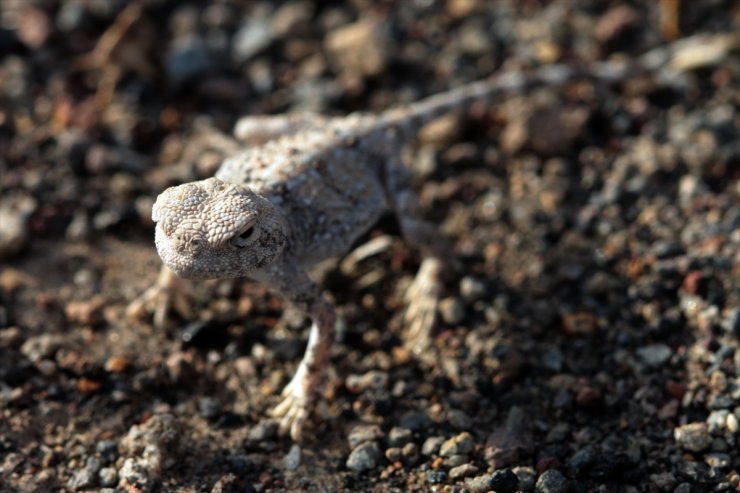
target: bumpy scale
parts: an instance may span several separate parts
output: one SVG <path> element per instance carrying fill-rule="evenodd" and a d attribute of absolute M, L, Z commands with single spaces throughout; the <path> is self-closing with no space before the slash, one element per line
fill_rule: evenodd
<path fill-rule="evenodd" d="M 584 69 L 559 65 L 542 68 L 532 74 L 508 73 L 446 92 L 413 104 L 376 115 L 357 114 L 336 118 L 297 114 L 243 118 L 235 130 L 243 139 L 265 142 L 224 161 L 213 178 L 169 188 L 159 196 L 153 209 L 156 247 L 166 267 L 179 276 L 194 279 L 247 277 L 259 281 L 283 296 L 312 319 L 308 346 L 296 373 L 283 392 L 283 400 L 272 412 L 280 421 L 280 429 L 297 441 L 326 381 L 335 327 L 335 310 L 304 270 L 321 260 L 346 253 L 360 235 L 366 232 L 388 208 L 396 213 L 405 239 L 422 253 L 423 260 L 415 280 L 408 292 L 406 317 L 408 345 L 418 353 L 426 347 L 435 318 L 440 289 L 440 275 L 451 257 L 434 226 L 421 220 L 408 169 L 401 161 L 402 148 L 425 123 L 447 112 L 461 110 L 478 101 L 491 101 L 503 92 L 520 91 L 536 85 L 560 85 L 581 77 L 616 82 L 642 72 L 657 71 L 680 84 L 680 67 L 671 64 L 681 52 L 681 44 L 665 46 L 629 62 L 603 62 Z M 170 271 L 164 270 L 157 284 L 132 305 L 132 311 L 168 291 L 172 278 Z M 161 308 L 155 316 L 155 323 L 161 324 L 164 316 Z"/>

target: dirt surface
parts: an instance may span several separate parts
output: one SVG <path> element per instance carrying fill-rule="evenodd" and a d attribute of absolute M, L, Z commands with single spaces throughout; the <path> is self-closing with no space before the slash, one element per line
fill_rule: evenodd
<path fill-rule="evenodd" d="M 740 205 L 740 61 L 735 49 L 716 57 L 699 43 L 680 87 L 647 75 L 613 85 L 580 80 L 561 89 L 543 88 L 439 121 L 424 131 L 409 153 L 427 217 L 452 239 L 464 271 L 448 281 L 432 351 L 416 357 L 402 345 L 402 295 L 419 265 L 419 255 L 402 242 L 395 221 L 386 217 L 359 243 L 376 242 L 372 256 L 329 263 L 317 274 L 343 315 L 324 421 L 316 424 L 299 447 L 280 437 L 266 415 L 301 360 L 308 324 L 260 286 L 242 280 L 183 285 L 187 294 L 172 309 L 166 330 L 154 330 L 150 318 L 128 320 L 125 306 L 155 281 L 160 264 L 153 245 L 150 211 L 155 196 L 168 186 L 210 176 L 235 143 L 226 138 L 240 115 L 308 110 L 340 115 L 359 110 L 377 111 L 510 68 L 635 56 L 677 37 L 740 30 L 740 8 L 735 1 L 494 1 L 212 2 L 85 0 L 3 0 L 0 37 L 0 491 L 212 492 L 323 491 L 672 492 L 735 491 L 740 483 Z"/>

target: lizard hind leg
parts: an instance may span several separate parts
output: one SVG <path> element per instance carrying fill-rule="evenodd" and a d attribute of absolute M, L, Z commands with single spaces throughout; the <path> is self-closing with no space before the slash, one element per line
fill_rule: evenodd
<path fill-rule="evenodd" d="M 432 333 L 436 320 L 439 301 L 443 291 L 442 274 L 454 261 L 445 237 L 438 232 L 434 225 L 421 219 L 418 199 L 411 186 L 411 173 L 398 159 L 388 163 L 387 172 L 387 184 L 392 206 L 398 218 L 404 238 L 422 253 L 422 261 L 414 280 L 404 295 L 406 310 L 404 314 L 405 345 L 417 355 L 422 355 L 432 344 Z"/>

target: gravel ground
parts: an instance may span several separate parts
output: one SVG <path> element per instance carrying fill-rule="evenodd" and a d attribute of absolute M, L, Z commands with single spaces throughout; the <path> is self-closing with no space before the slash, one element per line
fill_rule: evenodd
<path fill-rule="evenodd" d="M 499 69 L 634 56 L 679 36 L 740 30 L 740 6 L 731 0 L 635 2 L 585 0 L 523 1 L 450 0 L 319 2 L 206 2 L 91 0 L 3 0 L 0 12 L 0 491 L 205 492 L 328 491 L 661 492 L 735 491 L 740 486 L 740 115 L 740 61 L 736 51 L 719 58 L 698 49 L 681 90 L 649 75 L 610 85 L 581 81 L 559 90 L 544 88 L 436 122 L 423 131 L 410 153 L 426 215 L 453 239 L 465 272 L 448 282 L 432 351 L 417 358 L 402 347 L 402 294 L 419 264 L 419 255 L 401 241 L 395 221 L 385 217 L 360 243 L 373 242 L 372 254 L 329 263 L 317 273 L 341 310 L 343 321 L 334 359 L 336 374 L 328 390 L 328 416 L 299 447 L 276 435 L 275 424 L 263 418 L 299 363 L 309 327 L 280 300 L 249 281 L 189 283 L 188 296 L 174 305 L 166 331 L 154 331 L 150 319 L 128 320 L 125 306 L 155 280 L 160 263 L 153 246 L 150 213 L 153 198 L 167 186 L 209 176 L 235 144 L 227 137 L 240 115 L 310 110 L 332 114 L 381 109 L 487 76 Z"/>

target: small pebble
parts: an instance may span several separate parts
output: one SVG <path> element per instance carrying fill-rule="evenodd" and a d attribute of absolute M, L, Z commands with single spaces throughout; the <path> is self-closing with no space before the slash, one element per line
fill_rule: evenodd
<path fill-rule="evenodd" d="M 740 336 L 740 308 L 733 308 L 728 311 L 721 324 L 722 327 L 725 331 L 734 336 Z"/>
<path fill-rule="evenodd" d="M 537 477 L 536 471 L 532 467 L 526 466 L 519 466 L 511 469 L 511 470 L 516 476 L 518 480 L 518 486 L 521 490 L 526 492 L 530 492 L 534 489 L 535 485 L 535 481 Z"/>
<path fill-rule="evenodd" d="M 387 372 L 373 370 L 361 375 L 348 375 L 345 381 L 345 385 L 350 392 L 359 393 L 369 390 L 381 390 L 386 388 L 389 380 L 389 376 Z"/>
<path fill-rule="evenodd" d="M 594 453 L 591 448 L 586 447 L 576 451 L 567 461 L 567 465 L 571 468 L 579 472 L 584 470 L 591 466 L 596 458 Z"/>
<path fill-rule="evenodd" d="M 114 467 L 105 467 L 100 470 L 98 474 L 101 485 L 109 487 L 115 486 L 118 482 L 118 473 Z"/>
<path fill-rule="evenodd" d="M 673 353 L 671 348 L 662 344 L 653 344 L 637 349 L 637 354 L 644 363 L 650 367 L 656 368 L 661 366 L 670 359 Z"/>
<path fill-rule="evenodd" d="M 737 415 L 737 410 L 734 414 L 730 414 L 727 416 L 726 423 L 727 430 L 736 435 L 740 429 L 740 424 Z"/>
<path fill-rule="evenodd" d="M 732 458 L 729 454 L 725 453 L 712 453 L 705 456 L 705 461 L 710 467 L 723 469 L 729 467 L 732 463 Z"/>
<path fill-rule="evenodd" d="M 516 463 L 524 451 L 529 450 L 529 446 L 523 435 L 503 428 L 498 428 L 491 433 L 486 441 L 485 458 L 494 468 L 500 468 L 510 466 Z"/>
<path fill-rule="evenodd" d="M 411 430 L 405 428 L 397 427 L 393 427 L 388 434 L 388 445 L 392 447 L 401 447 L 413 439 L 413 434 Z"/>
<path fill-rule="evenodd" d="M 11 197 L 6 197 L 4 194 L 2 203 L 0 203 L 0 260 L 6 259 L 18 253 L 29 241 L 30 233 L 28 226 L 28 222 L 31 216 L 38 206 L 36 200 L 29 196 Z"/>
<path fill-rule="evenodd" d="M 24 335 L 20 328 L 14 326 L 9 328 L 0 329 L 0 347 L 17 349 L 23 344 L 24 340 Z M 0 324 L 2 324 L 1 320 Z"/>
<path fill-rule="evenodd" d="M 352 450 L 346 462 L 346 467 L 351 470 L 357 472 L 361 472 L 375 468 L 378 464 L 381 457 L 381 452 L 380 447 L 377 442 L 373 441 L 362 443 Z"/>
<path fill-rule="evenodd" d="M 443 462 L 443 465 L 449 468 L 453 468 L 467 463 L 469 459 L 468 455 L 464 454 L 456 454 L 446 457 Z"/>
<path fill-rule="evenodd" d="M 291 471 L 295 471 L 300 466 L 302 453 L 300 446 L 296 444 L 293 444 L 290 449 L 288 453 L 284 458 L 284 466 L 286 470 Z"/>
<path fill-rule="evenodd" d="M 62 334 L 51 334 L 48 333 L 28 338 L 22 345 L 20 349 L 21 353 L 27 357 L 31 361 L 39 361 L 48 358 L 54 354 L 58 349 L 64 345 L 65 339 Z"/>
<path fill-rule="evenodd" d="M 89 457 L 84 468 L 76 473 L 70 481 L 70 486 L 73 490 L 78 491 L 87 489 L 95 485 L 97 476 L 101 466 L 100 461 L 93 457 Z"/>
<path fill-rule="evenodd" d="M 449 472 L 449 477 L 452 479 L 459 479 L 471 476 L 478 472 L 478 468 L 471 464 L 464 464 L 451 468 Z"/>
<path fill-rule="evenodd" d="M 441 446 L 445 442 L 445 438 L 440 436 L 434 436 L 426 439 L 423 444 L 421 450 L 422 455 L 427 456 L 431 456 L 437 454 Z"/>
<path fill-rule="evenodd" d="M 354 449 L 363 442 L 368 442 L 377 440 L 383 437 L 384 435 L 381 429 L 376 425 L 357 425 L 348 433 L 348 441 L 350 448 Z"/>
<path fill-rule="evenodd" d="M 467 454 L 473 450 L 475 443 L 471 434 L 467 432 L 464 432 L 447 440 L 441 445 L 439 454 L 443 457 L 449 457 L 460 454 Z"/>
<path fill-rule="evenodd" d="M 692 489 L 691 484 L 687 483 L 680 483 L 673 491 L 673 493 L 692 493 Z"/>
<path fill-rule="evenodd" d="M 431 419 L 425 413 L 414 411 L 410 411 L 403 416 L 399 422 L 399 426 L 403 428 L 407 428 L 413 431 L 423 431 L 429 428 L 432 423 Z"/>
<path fill-rule="evenodd" d="M 473 425 L 473 420 L 468 414 L 461 410 L 457 409 L 451 409 L 447 414 L 447 420 L 452 427 L 459 430 L 472 429 Z"/>
<path fill-rule="evenodd" d="M 687 450 L 695 452 L 699 452 L 705 449 L 711 444 L 711 438 L 706 423 L 701 422 L 697 422 L 680 426 L 674 429 L 674 438 L 681 447 Z"/>
<path fill-rule="evenodd" d="M 258 17 L 248 18 L 235 34 L 232 44 L 232 57 L 235 62 L 239 64 L 244 63 L 260 53 L 263 50 L 269 46 L 273 38 L 273 34 L 266 19 Z"/>
<path fill-rule="evenodd" d="M 466 489 L 469 493 L 486 493 L 492 490 L 497 491 L 492 487 L 491 482 L 491 475 L 483 475 L 472 478 L 467 478 L 464 484 Z"/>
<path fill-rule="evenodd" d="M 569 490 L 568 480 L 556 469 L 548 469 L 547 471 L 543 472 L 537 480 L 535 487 L 536 493 L 567 493 Z"/>
<path fill-rule="evenodd" d="M 480 300 L 486 293 L 486 285 L 480 280 L 470 276 L 465 276 L 460 283 L 460 292 L 462 297 L 467 301 L 472 302 Z"/>
<path fill-rule="evenodd" d="M 519 480 L 516 474 L 508 469 L 501 469 L 503 470 L 494 471 L 490 477 L 490 487 L 498 493 L 515 493 L 519 486 Z"/>
<path fill-rule="evenodd" d="M 248 432 L 248 440 L 254 442 L 260 442 L 273 439 L 277 436 L 278 428 L 278 423 L 271 420 L 261 420 Z"/>
<path fill-rule="evenodd" d="M 439 484 L 443 482 L 447 479 L 447 472 L 440 470 L 430 470 L 425 473 L 427 483 L 432 484 Z"/>
<path fill-rule="evenodd" d="M 462 322 L 465 314 L 465 310 L 463 305 L 459 299 L 450 297 L 451 298 L 446 298 L 440 301 L 439 308 L 439 312 L 443 321 L 450 325 L 457 325 Z"/>
<path fill-rule="evenodd" d="M 557 348 L 552 348 L 545 351 L 542 355 L 541 359 L 541 363 L 544 367 L 546 369 L 552 372 L 560 372 L 563 366 L 564 360 L 563 354 Z"/>
<path fill-rule="evenodd" d="M 402 455 L 402 452 L 400 448 L 396 447 L 392 447 L 387 449 L 386 448 L 385 455 L 386 458 L 389 462 L 394 463 L 401 459 Z"/>
<path fill-rule="evenodd" d="M 118 485 L 131 490 L 148 492 L 152 490 L 155 482 L 149 477 L 149 473 L 146 467 L 138 461 L 132 458 L 127 458 L 118 472 L 120 480 Z"/>
<path fill-rule="evenodd" d="M 721 434 L 726 427 L 728 419 L 731 413 L 727 410 L 723 409 L 724 410 L 716 410 L 711 412 L 707 418 L 706 422 L 707 426 L 707 429 L 710 434 Z"/>
<path fill-rule="evenodd" d="M 222 409 L 221 404 L 218 400 L 212 397 L 203 397 L 198 400 L 198 405 L 200 414 L 203 418 L 211 420 L 217 417 L 221 414 Z"/>
<path fill-rule="evenodd" d="M 470 478 L 465 481 L 465 487 L 471 493 L 486 493 L 493 490 L 497 493 L 515 493 L 519 488 L 519 480 L 515 474 L 509 469 L 495 471 L 489 475 L 482 475 L 474 478 Z"/>
<path fill-rule="evenodd" d="M 171 42 L 166 58 L 165 68 L 170 82 L 175 88 L 211 70 L 214 66 L 214 57 L 204 40 L 196 35 L 187 35 L 177 38 Z"/>
<path fill-rule="evenodd" d="M 107 464 L 111 464 L 117 460 L 119 456 L 118 444 L 111 440 L 102 440 L 96 443 L 96 451 L 99 455 L 102 461 Z"/>
<path fill-rule="evenodd" d="M 402 447 L 401 452 L 405 462 L 409 464 L 413 464 L 417 462 L 419 458 L 419 448 L 417 444 L 412 442 L 408 443 Z"/>
<path fill-rule="evenodd" d="M 353 24 L 342 26 L 328 33 L 325 39 L 326 49 L 330 57 L 340 70 L 354 75 L 365 76 L 375 76 L 381 74 L 385 69 L 389 61 L 390 55 L 388 33 L 382 24 L 369 19 L 357 21 Z"/>

